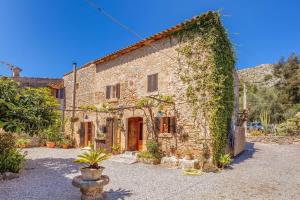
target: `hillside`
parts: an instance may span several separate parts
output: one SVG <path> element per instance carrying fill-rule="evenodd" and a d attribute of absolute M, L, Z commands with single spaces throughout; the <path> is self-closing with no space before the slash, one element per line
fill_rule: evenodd
<path fill-rule="evenodd" d="M 256 84 L 260 86 L 269 87 L 273 86 L 277 81 L 277 79 L 272 75 L 273 65 L 271 64 L 264 64 L 244 69 L 238 71 L 238 72 L 240 79 L 240 80 L 251 83 Z"/>

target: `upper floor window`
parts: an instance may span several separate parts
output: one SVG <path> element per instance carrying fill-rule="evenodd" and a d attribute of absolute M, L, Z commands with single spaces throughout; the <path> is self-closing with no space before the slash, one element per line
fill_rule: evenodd
<path fill-rule="evenodd" d="M 158 90 L 158 75 L 157 73 L 155 74 L 148 75 L 148 84 L 147 89 L 148 87 L 148 92 L 153 92 Z"/>
<path fill-rule="evenodd" d="M 119 99 L 120 97 L 120 84 L 118 83 L 119 84 L 111 85 L 106 86 L 106 99 L 111 99 L 115 98 Z"/>

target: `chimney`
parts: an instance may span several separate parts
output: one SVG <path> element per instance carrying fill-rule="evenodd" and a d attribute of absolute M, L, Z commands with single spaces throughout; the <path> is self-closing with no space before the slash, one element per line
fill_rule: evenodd
<path fill-rule="evenodd" d="M 12 77 L 20 77 L 20 73 L 22 70 L 22 69 L 18 67 L 14 67 L 12 70 Z"/>

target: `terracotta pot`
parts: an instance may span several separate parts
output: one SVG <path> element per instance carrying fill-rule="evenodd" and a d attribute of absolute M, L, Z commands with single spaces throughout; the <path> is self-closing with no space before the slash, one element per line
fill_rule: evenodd
<path fill-rule="evenodd" d="M 61 144 L 61 146 L 63 149 L 67 149 L 70 148 L 69 144 Z"/>
<path fill-rule="evenodd" d="M 89 181 L 93 181 L 98 180 L 101 178 L 102 173 L 105 168 L 103 167 L 99 167 L 99 169 L 87 168 L 82 168 L 80 169 L 82 176 L 83 180 Z"/>
<path fill-rule="evenodd" d="M 19 144 L 19 146 L 18 144 L 19 148 L 27 148 L 27 144 Z"/>
<path fill-rule="evenodd" d="M 50 148 L 55 148 L 55 142 L 47 141 L 46 144 L 47 147 Z"/>

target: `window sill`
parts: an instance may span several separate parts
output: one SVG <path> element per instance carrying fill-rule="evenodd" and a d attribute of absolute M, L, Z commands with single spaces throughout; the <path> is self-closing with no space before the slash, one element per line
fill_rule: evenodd
<path fill-rule="evenodd" d="M 147 92 L 148 94 L 153 95 L 159 95 L 159 91 L 158 90 L 151 92 Z"/>
<path fill-rule="evenodd" d="M 119 101 L 119 99 L 117 98 L 111 98 L 106 100 L 108 101 L 106 102 L 110 103 L 114 103 Z"/>
<path fill-rule="evenodd" d="M 169 138 L 173 137 L 173 133 L 159 133 L 158 137 L 167 138 Z"/>

